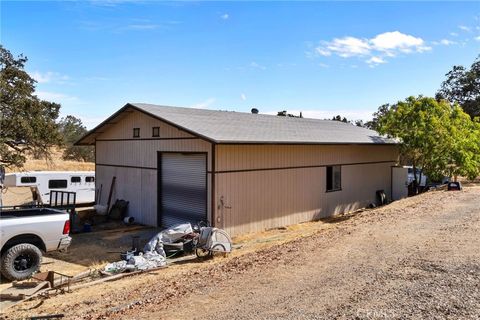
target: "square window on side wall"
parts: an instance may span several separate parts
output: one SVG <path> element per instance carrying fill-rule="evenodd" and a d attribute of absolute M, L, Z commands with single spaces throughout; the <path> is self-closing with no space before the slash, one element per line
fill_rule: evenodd
<path fill-rule="evenodd" d="M 152 127 L 152 137 L 159 137 L 160 135 L 159 127 Z"/>
<path fill-rule="evenodd" d="M 326 191 L 328 192 L 337 191 L 341 190 L 341 166 L 327 166 L 326 169 Z"/>
<path fill-rule="evenodd" d="M 133 128 L 133 138 L 139 138 L 140 136 L 140 128 Z"/>

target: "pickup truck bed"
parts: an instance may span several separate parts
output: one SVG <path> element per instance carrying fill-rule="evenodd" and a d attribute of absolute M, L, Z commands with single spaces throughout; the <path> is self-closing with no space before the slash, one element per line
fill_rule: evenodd
<path fill-rule="evenodd" d="M 8 207 L 8 209 L 0 211 L 0 219 L 17 218 L 19 217 L 38 216 L 54 214 L 65 214 L 65 212 L 63 211 L 50 208 L 29 208 L 13 209 L 9 209 Z"/>
<path fill-rule="evenodd" d="M 0 270 L 3 276 L 12 280 L 20 280 L 28 278 L 39 269 L 43 252 L 66 249 L 70 244 L 71 240 L 69 236 L 70 226 L 69 214 L 64 211 L 48 208 L 32 208 L 10 209 L 0 211 L 0 244 L 1 252 Z"/>

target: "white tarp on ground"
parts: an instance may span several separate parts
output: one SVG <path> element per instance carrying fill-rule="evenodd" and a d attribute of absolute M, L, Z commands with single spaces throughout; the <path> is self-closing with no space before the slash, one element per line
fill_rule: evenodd
<path fill-rule="evenodd" d="M 163 230 L 159 233 L 154 236 L 145 246 L 143 251 L 146 253 L 149 252 L 156 253 L 166 258 L 166 255 L 163 247 L 163 243 L 174 243 L 178 240 L 184 236 L 193 232 L 193 229 L 190 223 L 175 225 L 167 229 Z"/>
<path fill-rule="evenodd" d="M 104 269 L 106 272 L 113 273 L 118 273 L 126 271 L 133 271 L 146 270 L 164 266 L 166 265 L 166 259 L 161 255 L 157 253 L 151 252 L 146 253 L 137 256 L 132 256 L 128 261 L 124 260 L 119 261 L 107 264 Z"/>
<path fill-rule="evenodd" d="M 161 239 L 163 243 L 173 243 L 180 239 L 182 237 L 193 232 L 192 224 L 188 223 L 184 223 L 186 224 L 181 224 L 175 225 L 167 229 L 161 231 L 157 236 L 161 235 Z"/>
<path fill-rule="evenodd" d="M 104 269 L 106 272 L 117 273 L 128 271 L 146 270 L 167 265 L 165 252 L 163 248 L 163 243 L 174 243 L 184 235 L 192 233 L 193 229 L 190 223 L 183 224 L 175 225 L 156 234 L 144 247 L 144 253 L 137 256 L 132 256 L 128 261 L 124 260 L 107 264 Z"/>

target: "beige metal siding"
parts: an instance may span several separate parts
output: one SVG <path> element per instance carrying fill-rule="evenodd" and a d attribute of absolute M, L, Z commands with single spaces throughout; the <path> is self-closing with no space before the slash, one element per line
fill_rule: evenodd
<path fill-rule="evenodd" d="M 152 138 L 152 127 L 160 127 L 160 138 L 185 137 L 193 137 L 193 135 L 162 122 L 141 112 L 134 110 L 126 111 L 126 115 L 123 115 L 116 119 L 116 123 L 98 136 L 97 139 L 129 139 L 133 138 L 133 128 L 140 128 L 140 138 Z"/>
<path fill-rule="evenodd" d="M 96 164 L 111 164 L 140 167 L 157 168 L 157 151 L 194 152 L 209 152 L 211 148 L 210 143 L 199 139 L 183 139 L 179 140 L 174 139 L 170 140 L 139 140 L 117 141 L 96 141 L 97 153 Z M 208 167 L 210 171 L 210 153 L 208 156 Z"/>
<path fill-rule="evenodd" d="M 215 184 L 214 205 L 217 218 L 215 224 L 226 229 L 233 235 L 257 231 L 311 220 L 364 207 L 375 200 L 375 191 L 381 189 L 390 195 L 390 166 L 395 164 L 398 154 L 396 146 L 326 145 L 217 145 L 215 155 Z M 211 144 L 163 122 L 135 111 L 118 120 L 114 125 L 98 136 L 96 141 L 97 189 L 102 185 L 101 204 L 106 204 L 112 177 L 117 177 L 112 199 L 123 199 L 130 201 L 129 212 L 138 222 L 151 225 L 157 225 L 157 151 L 186 152 L 207 152 L 208 172 L 212 171 Z M 326 165 L 342 165 L 342 191 L 326 193 Z M 211 173 L 207 173 L 207 198 L 209 218 L 211 218 Z M 153 127 L 160 127 L 160 139 L 151 137 Z M 140 128 L 140 139 L 132 138 L 133 128 Z"/>
<path fill-rule="evenodd" d="M 129 201 L 128 215 L 135 217 L 136 221 L 148 225 L 156 225 L 157 214 L 156 209 L 156 195 L 157 177 L 156 170 L 148 170 L 132 168 L 99 166 L 97 169 L 97 190 L 102 185 L 102 192 L 100 204 L 107 205 L 109 191 L 113 175 L 117 178 L 112 195 L 112 205 L 116 199 L 123 199 Z"/>
<path fill-rule="evenodd" d="M 277 146 L 244 146 L 240 145 L 230 146 L 218 145 L 216 154 L 217 172 L 216 177 L 215 198 L 218 208 L 216 213 L 218 225 L 235 235 L 313 220 L 339 213 L 355 210 L 375 201 L 375 191 L 383 189 L 388 196 L 390 192 L 390 167 L 396 163 L 397 149 L 391 146 Z M 350 164 L 342 166 L 342 191 L 326 192 L 326 164 Z M 257 169 L 258 171 L 225 172 L 235 170 L 248 170 Z M 279 170 L 260 170 L 258 169 L 276 168 Z"/>
<path fill-rule="evenodd" d="M 137 222 L 149 225 L 157 225 L 157 151 L 187 152 L 208 152 L 207 161 L 209 171 L 211 167 L 210 153 L 211 144 L 176 128 L 139 112 L 133 112 L 120 120 L 113 126 L 97 137 L 96 146 L 96 189 L 102 188 L 100 204 L 106 205 L 112 177 L 116 175 L 116 184 L 113 190 L 112 203 L 117 199 L 123 199 L 129 201 L 128 215 L 134 216 Z M 160 127 L 160 135 L 159 139 L 151 137 L 153 127 Z M 132 138 L 134 126 L 140 128 L 140 139 Z M 207 174 L 207 184 L 208 204 L 210 204 L 210 174 Z M 210 205 L 207 209 L 210 217 Z"/>
<path fill-rule="evenodd" d="M 396 160 L 398 155 L 397 147 L 389 145 L 382 146 L 378 145 L 368 146 L 370 145 L 218 145 L 216 157 L 216 171 L 254 169 L 274 168 L 308 166 L 347 163 L 370 162 L 388 160 Z"/>

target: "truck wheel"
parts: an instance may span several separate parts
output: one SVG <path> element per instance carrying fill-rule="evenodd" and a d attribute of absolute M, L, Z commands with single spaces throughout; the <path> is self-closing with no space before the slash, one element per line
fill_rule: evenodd
<path fill-rule="evenodd" d="M 26 243 L 21 243 L 10 248 L 2 255 L 0 268 L 3 276 L 10 280 L 23 280 L 30 277 L 39 270 L 42 258 L 42 254 L 39 248 L 34 245 Z"/>

